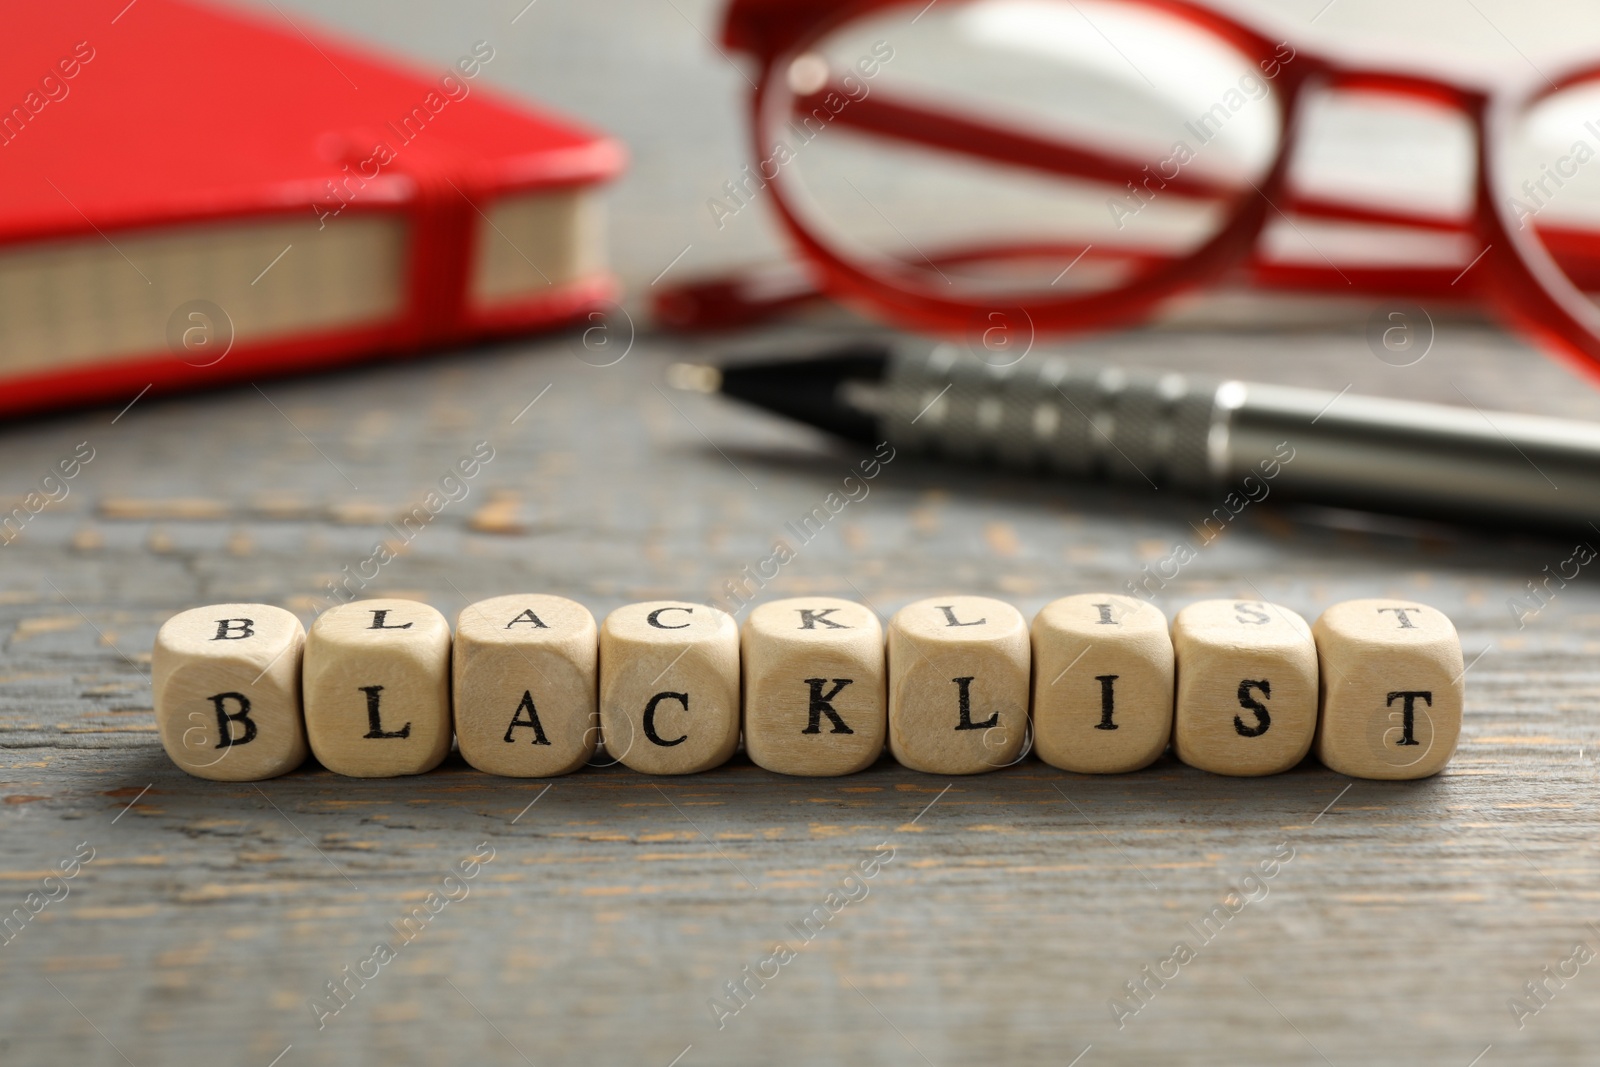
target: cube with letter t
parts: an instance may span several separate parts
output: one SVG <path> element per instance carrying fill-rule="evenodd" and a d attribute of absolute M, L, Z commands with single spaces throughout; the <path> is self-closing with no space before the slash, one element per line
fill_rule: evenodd
<path fill-rule="evenodd" d="M 1459 638 L 1452 622 L 1441 612 L 1413 601 L 1364 599 L 1342 602 L 1327 609 L 1316 622 L 1314 632 L 1321 665 L 1321 707 L 1315 751 L 1322 764 L 1342 774 L 1371 779 L 1415 779 L 1441 771 L 1454 753 L 1461 725 L 1464 699 L 1464 667 Z"/>

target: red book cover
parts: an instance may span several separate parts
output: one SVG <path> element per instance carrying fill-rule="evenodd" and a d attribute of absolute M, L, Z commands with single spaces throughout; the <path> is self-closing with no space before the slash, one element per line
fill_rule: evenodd
<path fill-rule="evenodd" d="M 164 392 L 401 353 L 574 319 L 615 295 L 604 265 L 595 185 L 621 171 L 624 153 L 616 142 L 564 119 L 492 94 L 483 75 L 498 59 L 491 41 L 462 41 L 459 58 L 436 71 L 410 70 L 325 37 L 302 17 L 244 13 L 179 0 L 83 0 L 16 6 L 0 39 L 0 414 L 128 400 L 145 388 Z"/>

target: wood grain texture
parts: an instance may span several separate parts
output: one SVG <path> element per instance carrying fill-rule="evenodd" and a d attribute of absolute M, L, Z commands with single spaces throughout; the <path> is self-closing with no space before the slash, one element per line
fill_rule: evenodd
<path fill-rule="evenodd" d="M 1321 1064 L 1306 1038 L 1336 1063 L 1437 1064 L 1536 1062 L 1587 1064 L 1600 1049 L 1592 1024 L 1600 993 L 1587 968 L 1520 1030 L 1506 1003 L 1585 938 L 1600 908 L 1600 820 L 1595 814 L 1600 587 L 1586 569 L 1519 630 L 1506 601 L 1573 553 L 1567 541 L 1420 527 L 1362 530 L 1317 512 L 1253 506 L 1159 594 L 1164 613 L 1208 597 L 1269 598 L 1309 617 L 1352 596 L 1413 597 L 1456 621 L 1470 665 L 1461 746 L 1443 774 L 1418 782 L 1356 782 L 1308 762 L 1274 779 L 1225 779 L 1164 757 L 1135 775 L 1078 776 L 1030 759 L 992 774 L 950 780 L 882 762 L 846 779 L 799 779 L 760 770 L 739 754 L 718 770 L 675 780 L 597 766 L 551 782 L 489 778 L 451 754 L 435 773 L 394 780 L 345 779 L 313 764 L 260 786 L 204 783 L 174 768 L 156 736 L 145 653 L 164 619 L 198 603 L 267 600 L 310 620 L 340 568 L 369 557 L 388 517 L 415 502 L 481 435 L 498 450 L 465 499 L 443 511 L 364 592 L 417 594 L 448 614 L 510 590 L 548 590 L 603 613 L 652 596 L 707 602 L 825 496 L 859 455 L 711 399 L 663 398 L 652 388 L 681 348 L 645 338 L 614 368 L 586 366 L 574 337 L 263 388 L 330 461 L 252 390 L 68 418 L 4 431 L 4 471 L 45 469 L 89 434 L 101 451 L 67 498 L 0 551 L 0 621 L 7 661 L 0 701 L 0 915 L 11 912 L 86 841 L 96 857 L 0 950 L 0 1056 L 7 1064 L 124 1064 L 45 977 L 138 1065 L 209 1061 L 263 1067 L 292 1044 L 280 1064 L 521 1062 L 484 1016 L 535 1063 L 613 1062 L 703 1064 L 861 1060 L 903 1064 L 943 1063 L 994 1060 L 1097 1063 Z M 988 593 L 1031 615 L 1064 593 L 1113 588 L 1164 557 L 1214 503 L 899 459 L 761 591 L 762 599 L 818 594 L 861 600 L 882 617 L 942 589 Z M 1119 1029 L 1108 1004 L 1286 841 L 1296 855 L 1166 989 Z M 322 1030 L 309 1006 L 485 840 L 496 858 Z M 810 943 L 790 932 L 884 841 L 896 856 Z M 1540 363 L 1489 354 L 1456 348 L 1450 376 L 1516 397 Z M 720 1030 L 707 1004 L 783 939 L 799 953 Z M 101 493 L 127 500 L 212 499 L 211 517 L 103 517 Z M 523 532 L 475 533 L 470 517 L 498 491 L 521 500 Z M 1328 341 L 1331 392 L 1376 359 L 1341 357 Z M 1226 338 L 1240 373 L 1264 376 L 1245 338 Z"/>
<path fill-rule="evenodd" d="M 452 755 L 432 774 L 388 780 L 341 778 L 315 764 L 258 786 L 198 781 L 172 766 L 156 736 L 146 653 L 162 621 L 200 603 L 279 604 L 306 621 L 382 542 L 397 550 L 361 595 L 417 595 L 445 613 L 515 590 L 565 595 L 596 614 L 648 598 L 714 602 L 871 454 L 712 400 L 656 392 L 666 363 L 764 349 L 780 353 L 859 337 L 858 323 L 841 319 L 692 343 L 653 337 L 640 328 L 627 356 L 607 368 L 577 333 L 343 373 L 157 402 L 0 427 L 0 490 L 9 508 L 87 438 L 97 457 L 0 555 L 0 919 L 56 896 L 0 944 L 0 1064 L 312 1066 L 631 1063 L 649 1067 L 793 1063 L 1130 1065 L 1590 1065 L 1600 1058 L 1600 973 L 1590 963 L 1521 1024 L 1507 1004 L 1582 941 L 1599 948 L 1600 573 L 1589 563 L 1540 605 L 1526 593 L 1596 534 L 1479 533 L 1259 502 L 1204 545 L 1191 528 L 1222 502 L 896 459 L 760 590 L 759 600 L 822 594 L 865 602 L 881 617 L 945 589 L 999 597 L 1030 617 L 1051 600 L 1156 574 L 1181 542 L 1195 553 L 1155 597 L 1167 616 L 1202 598 L 1270 599 L 1308 618 L 1350 597 L 1416 598 L 1455 621 L 1468 665 L 1461 745 L 1442 774 L 1415 782 L 1354 781 L 1307 761 L 1277 778 L 1233 779 L 1188 768 L 1168 754 L 1135 775 L 1079 776 L 1031 759 L 988 775 L 942 779 L 881 761 L 849 778 L 795 778 L 758 769 L 742 755 L 692 778 L 649 777 L 615 765 L 547 781 L 490 778 Z M 717 230 L 704 205 L 749 159 L 740 74 L 706 46 L 719 26 L 711 3 L 534 4 L 474 2 L 401 9 L 369 0 L 322 6 L 277 0 L 299 26 L 322 22 L 441 70 L 482 36 L 501 52 L 484 79 L 546 100 L 628 137 L 634 168 L 616 191 L 612 247 L 636 295 L 688 249 L 665 279 L 778 251 L 762 199 Z M 1439 332 L 1426 359 L 1401 369 L 1375 359 L 1362 334 L 1379 301 L 1355 298 L 1207 327 L 1164 327 L 1071 342 L 1084 358 L 1414 399 L 1600 419 L 1600 393 L 1516 341 L 1428 302 Z M 1540 66 L 1539 34 L 1592 50 L 1594 10 L 1476 2 Z M 1478 33 L 1490 60 L 1521 63 L 1490 24 L 1465 8 L 1386 5 L 1428 35 L 1369 34 L 1391 48 Z M 481 438 L 496 449 L 468 492 L 407 541 L 384 523 L 414 508 Z M 382 942 L 404 947 L 321 1028 L 310 1004 Z M 1197 955 L 1119 1027 L 1111 1008 L 1183 938 Z M 771 958 L 780 939 L 795 953 L 720 1026 L 708 1003 Z M 1332 33 L 1365 9 L 1339 2 L 1316 25 Z M 628 324 L 614 314 L 604 335 L 625 346 Z M 1237 886 L 1248 905 L 1213 917 Z"/>

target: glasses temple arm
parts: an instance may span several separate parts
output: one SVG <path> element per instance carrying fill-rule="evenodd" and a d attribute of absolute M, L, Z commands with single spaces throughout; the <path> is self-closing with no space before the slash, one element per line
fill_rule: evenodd
<path fill-rule="evenodd" d="M 843 83 L 834 83 L 794 101 L 795 116 L 802 122 L 819 112 L 841 125 L 901 141 L 1035 170 L 1189 198 L 1206 199 L 1230 198 L 1239 195 L 1246 186 L 1222 184 L 1179 170 L 1171 177 L 1160 172 L 1159 165 L 1142 162 L 1132 156 L 1076 145 L 1065 139 L 1048 138 L 889 96 L 882 88 L 861 99 L 850 99 Z M 1445 232 L 1463 232 L 1471 226 L 1469 218 L 1452 218 L 1314 196 L 1293 196 L 1288 206 L 1301 215 L 1330 220 L 1410 227 Z M 823 103 L 830 96 L 847 102 L 836 114 Z"/>

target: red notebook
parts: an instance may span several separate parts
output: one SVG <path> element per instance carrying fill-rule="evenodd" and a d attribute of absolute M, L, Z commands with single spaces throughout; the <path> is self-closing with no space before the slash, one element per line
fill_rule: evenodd
<path fill-rule="evenodd" d="M 616 141 L 488 91 L 484 72 L 509 61 L 490 42 L 462 40 L 458 59 L 436 70 L 409 70 L 327 38 L 300 15 L 250 14 L 170 0 L 53 0 L 13 6 L 0 42 L 0 415 L 93 403 L 124 404 L 147 388 L 161 393 L 401 353 L 576 319 L 616 294 L 604 265 L 597 183 L 618 173 L 625 157 Z"/>

